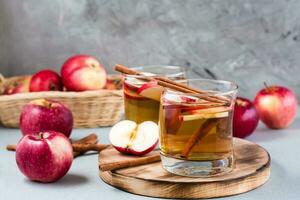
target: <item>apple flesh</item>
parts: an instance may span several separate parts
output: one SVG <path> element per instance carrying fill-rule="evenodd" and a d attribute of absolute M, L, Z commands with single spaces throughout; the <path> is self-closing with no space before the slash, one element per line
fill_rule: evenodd
<path fill-rule="evenodd" d="M 58 180 L 66 174 L 70 168 L 73 160 L 73 152 L 71 144 L 68 138 L 61 133 L 51 131 L 47 132 L 42 132 L 36 135 L 27 135 L 22 138 L 17 145 L 16 150 L 16 159 L 17 165 L 20 170 L 25 176 L 34 181 L 45 182 L 53 182 Z"/>
<path fill-rule="evenodd" d="M 158 142 L 159 133 L 158 132 L 158 125 L 154 122 L 150 121 L 146 121 L 138 125 L 133 121 L 128 120 L 124 120 L 119 122 L 113 126 L 109 134 L 109 138 L 111 143 L 115 149 L 122 153 L 140 156 L 144 155 L 150 152 L 157 146 Z"/>
<path fill-rule="evenodd" d="M 61 103 L 57 101 L 42 99 L 38 99 L 32 101 L 25 105 L 21 113 L 20 118 L 20 128 L 23 134 L 23 135 L 32 134 L 36 134 L 43 131 L 55 131 L 63 133 L 66 137 L 70 136 L 73 126 L 73 118 L 72 113 L 66 106 Z"/>
<path fill-rule="evenodd" d="M 30 92 L 51 91 L 61 91 L 63 90 L 63 86 L 61 78 L 56 72 L 49 69 L 44 69 L 46 70 L 42 70 L 33 75 L 30 82 Z"/>
<path fill-rule="evenodd" d="M 25 77 L 20 79 L 19 79 L 8 85 L 4 88 L 4 94 L 6 95 L 10 95 L 18 93 L 22 93 L 29 92 L 29 86 L 31 78 L 32 77 Z"/>
<path fill-rule="evenodd" d="M 144 84 L 139 88 L 138 87 L 137 93 L 142 96 L 156 101 L 160 101 L 161 94 L 164 89 L 162 86 L 158 85 L 158 82 L 156 81 L 151 81 Z"/>
<path fill-rule="evenodd" d="M 266 126 L 272 129 L 280 129 L 285 128 L 292 124 L 295 118 L 297 112 L 298 104 L 297 99 L 295 95 L 292 91 L 285 87 L 277 86 L 270 86 L 263 89 L 258 92 L 255 98 L 254 103 L 257 110 L 260 118 Z"/>
<path fill-rule="evenodd" d="M 63 65 L 61 70 L 61 74 L 63 83 L 67 90 L 72 91 L 77 91 L 96 90 L 104 88 L 107 78 L 106 72 L 104 68 L 96 58 L 86 55 L 77 55 L 68 59 Z"/>
<path fill-rule="evenodd" d="M 235 137 L 244 138 L 252 134 L 255 130 L 258 124 L 259 120 L 259 116 L 257 112 L 253 103 L 248 99 L 240 97 L 237 97 L 234 110 L 233 119 L 233 136 Z"/>

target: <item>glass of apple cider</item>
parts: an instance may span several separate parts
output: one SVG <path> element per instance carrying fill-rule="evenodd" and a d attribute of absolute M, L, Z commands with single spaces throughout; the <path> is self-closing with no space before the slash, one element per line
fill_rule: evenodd
<path fill-rule="evenodd" d="M 142 76 L 134 75 L 128 75 L 124 74 L 124 82 L 123 87 L 124 93 L 125 119 L 131 120 L 137 123 L 141 123 L 144 121 L 152 121 L 158 123 L 159 112 L 160 98 L 161 93 L 164 88 L 157 86 L 156 82 L 143 81 Z M 143 66 L 131 68 L 138 71 L 143 72 L 143 75 L 153 77 L 157 76 L 161 76 L 166 77 L 172 80 L 184 80 L 186 77 L 186 72 L 185 68 L 177 66 Z"/>
<path fill-rule="evenodd" d="M 233 143 L 232 132 L 232 119 L 233 111 L 237 90 L 237 86 L 233 83 L 224 81 L 197 79 L 188 79 L 186 82 L 190 88 L 201 89 L 206 92 L 202 94 L 185 93 L 172 90 L 165 88 L 161 96 L 161 101 L 159 118 L 160 132 L 160 143 L 162 164 L 165 169 L 170 172 L 178 175 L 196 177 L 205 177 L 223 174 L 232 170 L 234 165 Z"/>

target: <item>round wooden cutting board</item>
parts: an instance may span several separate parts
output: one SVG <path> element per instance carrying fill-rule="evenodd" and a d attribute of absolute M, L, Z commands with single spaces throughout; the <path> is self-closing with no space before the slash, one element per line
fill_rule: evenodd
<path fill-rule="evenodd" d="M 270 173 L 270 157 L 267 151 L 260 146 L 251 142 L 244 140 L 235 138 L 234 141 L 236 165 L 234 170 L 227 174 L 220 176 L 216 176 L 208 178 L 192 178 L 174 175 L 164 170 L 159 162 L 112 171 L 100 172 L 101 179 L 107 183 L 122 190 L 141 195 L 154 197 L 171 198 L 209 198 L 233 195 L 243 193 L 254 189 L 264 184 L 269 179 Z M 114 156 L 112 152 L 108 150 L 105 150 L 100 153 L 99 158 L 107 159 Z M 120 154 L 116 152 L 116 156 L 120 156 Z"/>

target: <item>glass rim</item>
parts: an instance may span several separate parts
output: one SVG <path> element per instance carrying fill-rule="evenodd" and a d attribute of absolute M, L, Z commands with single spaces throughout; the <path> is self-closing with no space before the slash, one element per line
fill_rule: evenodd
<path fill-rule="evenodd" d="M 179 69 L 182 71 L 170 74 L 164 74 L 164 76 L 169 77 L 175 77 L 183 75 L 187 72 L 187 68 L 182 66 L 172 65 L 168 65 L 159 64 L 155 65 L 146 65 L 130 67 L 130 69 L 133 69 L 141 71 L 139 72 L 144 72 L 140 70 L 138 69 L 149 68 L 158 68 L 162 67 L 164 68 Z M 160 75 L 162 74 L 154 74 L 156 75 L 152 75 L 155 76 Z M 143 71 L 146 72 L 147 74 L 147 71 Z M 151 73 L 150 71 L 149 73 Z"/>
<path fill-rule="evenodd" d="M 207 79 L 201 78 L 190 78 L 192 79 L 178 80 L 175 82 L 180 83 L 184 83 L 188 81 L 197 81 L 206 83 L 219 84 L 227 85 L 230 87 L 227 91 L 209 90 L 201 89 L 201 88 L 198 90 L 203 90 L 209 92 L 211 96 L 212 95 L 215 96 L 226 95 L 230 95 L 236 93 L 237 93 L 238 87 L 239 86 L 235 83 L 230 81 L 224 80 Z M 164 88 L 164 94 L 166 90 L 175 94 L 183 94 L 200 97 L 207 96 L 207 94 L 202 94 L 186 92 L 177 91 L 169 88 Z M 195 89 L 197 89 L 196 87 Z"/>

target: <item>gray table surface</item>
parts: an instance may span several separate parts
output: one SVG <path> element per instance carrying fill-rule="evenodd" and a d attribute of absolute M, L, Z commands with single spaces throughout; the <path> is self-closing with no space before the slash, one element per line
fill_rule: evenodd
<path fill-rule="evenodd" d="M 75 159 L 70 170 L 66 176 L 58 182 L 49 184 L 43 184 L 30 181 L 23 176 L 19 171 L 16 165 L 14 152 L 9 152 L 4 149 L 7 144 L 13 144 L 17 142 L 21 135 L 20 131 L 17 129 L 0 128 L 0 200 L 9 200 L 13 199 L 32 200 L 42 199 L 57 200 L 62 199 L 66 200 L 83 199 L 98 200 L 105 199 L 117 200 L 128 199 L 134 200 L 137 199 L 156 199 L 132 194 L 119 190 L 106 184 L 99 178 L 98 174 L 97 155 L 95 154 L 86 155 Z M 300 161 L 298 160 L 300 153 L 300 117 L 297 117 L 292 126 L 284 130 L 270 130 L 261 124 L 253 135 L 246 139 L 256 142 L 268 150 L 272 158 L 271 173 L 271 177 L 267 183 L 261 187 L 252 191 L 238 195 L 220 199 L 235 199 L 244 200 L 253 199 L 257 200 L 262 199 L 270 199 L 274 200 L 279 199 L 300 199 Z M 111 128 L 101 128 L 97 129 L 77 129 L 72 132 L 72 139 L 78 139 L 90 133 L 95 132 L 100 137 L 102 142 L 108 143 L 108 132 Z"/>

